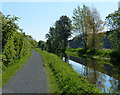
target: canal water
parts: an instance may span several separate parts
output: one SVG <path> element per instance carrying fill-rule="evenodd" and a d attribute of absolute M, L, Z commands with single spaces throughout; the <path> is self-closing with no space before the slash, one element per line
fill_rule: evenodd
<path fill-rule="evenodd" d="M 89 59 L 83 58 L 79 58 L 71 56 L 68 56 L 67 62 L 72 66 L 75 71 L 85 76 L 86 76 L 87 80 L 91 83 L 93 84 L 103 92 L 108 93 L 113 93 L 117 91 L 117 93 L 119 89 L 120 91 L 120 74 L 119 76 L 120 72 L 119 74 L 120 70 L 120 67 L 115 66 L 117 67 L 112 66 L 114 65 L 109 65 L 109 61 L 105 61 L 105 62 L 102 60 Z M 106 63 L 108 64 L 105 64 Z"/>

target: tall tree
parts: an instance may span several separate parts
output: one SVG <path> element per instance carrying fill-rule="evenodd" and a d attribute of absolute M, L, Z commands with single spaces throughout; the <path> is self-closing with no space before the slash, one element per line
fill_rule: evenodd
<path fill-rule="evenodd" d="M 84 48 L 87 49 L 87 41 L 88 39 L 87 38 L 89 30 L 89 26 L 90 16 L 90 9 L 85 5 L 83 5 L 83 8 L 80 8 L 79 6 L 73 10 L 73 18 L 72 16 L 73 20 L 73 31 L 80 33 L 82 36 L 83 41 L 84 45 Z"/>
<path fill-rule="evenodd" d="M 85 5 L 83 5 L 83 8 L 81 8 L 78 6 L 76 10 L 76 7 L 74 11 L 73 9 L 73 31 L 79 31 L 79 32 L 82 36 L 85 50 L 86 49 L 91 48 L 89 49 L 94 49 L 98 48 L 100 43 L 101 43 L 101 40 L 97 40 L 101 38 L 101 33 L 99 36 L 98 32 L 102 31 L 103 27 L 102 26 L 102 20 L 100 18 L 99 14 L 96 9 L 91 10 L 90 8 Z"/>
<path fill-rule="evenodd" d="M 78 33 L 82 33 L 83 29 L 82 24 L 83 26 L 83 23 L 82 18 L 83 20 L 82 12 L 81 8 L 79 6 L 73 10 L 73 18 L 72 16 L 73 20 L 73 31 L 77 32 Z"/>
<path fill-rule="evenodd" d="M 48 51 L 49 51 L 58 55 L 63 56 L 61 57 L 65 56 L 65 51 L 68 45 L 68 38 L 70 37 L 71 33 L 72 26 L 71 23 L 71 19 L 70 21 L 69 17 L 65 16 L 61 16 L 59 20 L 55 22 L 55 27 L 50 27 L 50 31 L 49 29 L 50 32 L 46 35 L 47 39 L 47 45 Z"/>
<path fill-rule="evenodd" d="M 83 28 L 84 24 L 83 19 L 84 19 L 82 14 L 82 10 L 79 6 L 73 10 L 73 18 L 72 16 L 73 20 L 73 31 L 75 31 L 75 32 L 80 34 L 84 34 L 84 29 Z M 84 37 L 83 38 L 84 40 Z M 85 46 L 85 43 L 84 44 Z"/>
<path fill-rule="evenodd" d="M 102 21 L 98 12 L 96 8 L 93 8 L 91 12 L 90 23 L 89 21 L 90 31 L 89 33 L 88 36 L 89 34 L 88 39 L 89 37 L 88 45 L 90 49 L 100 49 L 102 45 L 102 40 L 104 36 L 104 33 L 102 33 L 103 27 L 103 21 Z"/>
<path fill-rule="evenodd" d="M 70 21 L 69 17 L 65 16 L 61 16 L 59 20 L 58 21 L 57 20 L 55 24 L 56 30 L 56 31 L 58 34 L 58 38 L 60 39 L 61 49 L 62 53 L 65 54 L 65 51 L 68 45 L 68 38 L 69 38 L 71 34 L 71 29 L 72 29 L 71 25 L 72 27 L 71 23 L 71 19 Z"/>
<path fill-rule="evenodd" d="M 46 45 L 47 43 L 47 48 L 48 52 L 51 52 L 57 54 L 57 50 L 59 46 L 58 42 L 59 44 L 58 35 L 55 28 L 54 27 L 50 27 L 49 32 L 50 33 L 46 34 L 47 41 Z"/>

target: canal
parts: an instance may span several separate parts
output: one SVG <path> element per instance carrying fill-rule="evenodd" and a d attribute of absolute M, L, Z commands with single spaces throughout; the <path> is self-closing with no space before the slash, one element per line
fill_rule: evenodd
<path fill-rule="evenodd" d="M 67 62 L 72 66 L 75 71 L 83 75 L 84 76 L 86 76 L 86 78 L 89 82 L 93 84 L 103 92 L 108 93 L 114 93 L 120 91 L 120 67 L 118 66 L 114 66 L 109 64 L 111 63 L 109 61 L 101 60 L 90 58 L 79 58 L 71 56 L 68 55 L 68 57 Z"/>

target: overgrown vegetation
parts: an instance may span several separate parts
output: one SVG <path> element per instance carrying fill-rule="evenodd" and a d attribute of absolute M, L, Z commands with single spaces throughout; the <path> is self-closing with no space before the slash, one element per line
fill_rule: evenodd
<path fill-rule="evenodd" d="M 20 29 L 16 22 L 17 22 L 19 18 L 14 16 L 13 17 L 9 15 L 6 16 L 1 13 L 0 16 L 1 14 L 2 20 L 2 63 L 3 69 L 2 67 L 3 72 L 4 72 L 6 68 L 14 64 L 18 63 L 18 61 L 24 57 L 24 56 L 30 52 L 31 52 L 31 49 L 36 46 L 37 46 L 37 42 L 34 40 L 33 39 L 31 36 L 27 35 L 24 35 L 26 34 L 22 32 L 22 29 Z"/>
<path fill-rule="evenodd" d="M 112 52 L 111 56 L 111 60 L 115 65 L 119 65 L 120 67 L 119 57 L 120 59 L 120 6 L 117 7 L 119 8 L 115 11 L 114 12 L 114 13 L 109 14 L 106 18 L 106 23 L 105 23 L 109 30 L 110 35 L 107 37 L 111 40 L 114 52 Z"/>
<path fill-rule="evenodd" d="M 45 51 L 40 51 L 42 50 L 37 49 L 37 53 L 38 52 L 41 54 L 43 59 L 44 65 L 49 67 L 52 73 L 55 77 L 55 79 L 58 85 L 58 87 L 60 90 L 61 91 L 56 93 L 82 93 L 86 94 L 91 93 L 100 93 L 100 91 L 96 88 L 95 87 L 95 86 L 89 83 L 88 82 L 84 76 L 82 76 L 75 71 L 74 70 L 71 66 L 64 62 L 57 56 L 53 54 L 49 53 Z"/>
<path fill-rule="evenodd" d="M 0 19 L 0 23 L 2 26 L 2 30 L 1 28 L 2 32 L 2 60 L 1 67 L 0 67 L 2 70 L 2 76 L 3 74 L 2 81 L 2 82 L 4 86 L 6 82 L 17 72 L 26 61 L 24 60 L 27 60 L 29 54 L 30 57 L 30 54 L 31 50 L 35 47 L 37 47 L 37 43 L 31 36 L 27 35 L 22 31 L 17 24 L 17 22 L 19 18 L 15 16 L 11 17 L 13 16 L 7 15 L 8 16 L 3 15 L 0 11 L 0 18 L 3 18 L 1 19 Z"/>

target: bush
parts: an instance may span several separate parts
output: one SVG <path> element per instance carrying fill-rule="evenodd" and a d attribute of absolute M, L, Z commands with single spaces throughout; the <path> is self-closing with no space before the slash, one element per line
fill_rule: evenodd
<path fill-rule="evenodd" d="M 32 48 L 34 48 L 37 44 L 37 43 L 33 38 L 28 35 L 24 35 L 26 34 L 22 32 L 18 32 L 21 30 L 16 22 L 17 20 L 18 22 L 18 17 L 14 16 L 13 17 L 9 15 L 5 16 L 1 13 L 2 21 L 2 58 L 3 70 L 5 70 L 4 66 L 4 64 L 6 68 L 12 65 L 12 64 L 16 64 L 17 60 L 21 59 L 22 58 L 30 52 L 31 52 Z"/>

